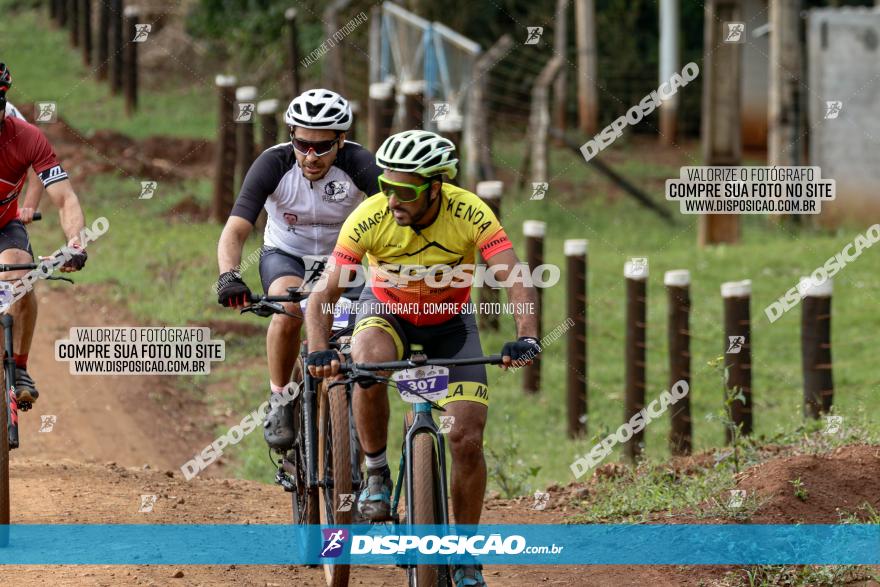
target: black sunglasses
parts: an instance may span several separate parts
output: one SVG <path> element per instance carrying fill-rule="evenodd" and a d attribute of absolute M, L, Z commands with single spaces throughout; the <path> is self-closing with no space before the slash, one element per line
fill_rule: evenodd
<path fill-rule="evenodd" d="M 308 141 L 296 138 L 291 133 L 291 139 L 295 150 L 302 155 L 307 156 L 310 150 L 314 152 L 315 156 L 319 157 L 325 155 L 334 149 L 332 148 L 338 144 L 339 134 L 333 139 L 322 141 Z"/>

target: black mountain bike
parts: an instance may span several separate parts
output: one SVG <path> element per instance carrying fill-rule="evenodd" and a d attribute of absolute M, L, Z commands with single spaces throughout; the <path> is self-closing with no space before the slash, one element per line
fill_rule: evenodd
<path fill-rule="evenodd" d="M 291 401 L 295 438 L 293 446 L 287 451 L 269 451 L 273 466 L 277 467 L 275 481 L 292 495 L 293 523 L 301 525 L 349 525 L 356 514 L 356 494 L 362 484 L 361 466 L 363 457 L 357 437 L 351 410 L 351 386 L 327 388 L 322 379 L 312 378 L 304 367 L 308 352 L 307 341 L 304 341 L 291 379 L 299 385 Z M 241 310 L 263 316 L 275 314 L 291 315 L 282 307 L 281 302 L 302 303 L 309 294 L 290 287 L 286 296 L 253 296 L 251 305 Z M 348 357 L 350 352 L 349 343 L 355 315 L 346 313 L 335 318 L 329 346 Z M 324 564 L 327 586 L 343 587 L 348 585 L 350 570 L 348 565 Z M 358 292 L 347 292 L 337 305 L 341 310 L 357 298 Z M 313 553 L 317 545 L 304 544 Z"/>
<path fill-rule="evenodd" d="M 13 301 L 13 285 L 6 281 L 0 281 L 0 322 L 3 332 L 5 354 L 3 358 L 2 379 L 0 386 L 4 391 L 4 401 L 0 402 L 0 421 L 7 425 L 0 425 L 0 546 L 6 546 L 8 542 L 8 527 L 11 521 L 10 472 L 10 451 L 20 446 L 18 422 L 18 413 L 30 410 L 32 406 L 29 402 L 17 402 L 15 395 L 15 363 L 13 357 L 13 318 L 7 312 Z M 41 267 L 42 263 L 24 263 L 22 264 L 0 264 L 0 273 L 12 271 L 31 271 Z M 59 276 L 53 276 L 50 271 L 40 271 L 39 279 L 58 280 L 73 283 L 70 278 Z M 35 212 L 33 220 L 39 220 L 43 217 L 40 212 Z"/>
<path fill-rule="evenodd" d="M 446 396 L 448 383 L 443 383 L 443 370 L 431 369 L 462 365 L 501 364 L 501 355 L 460 359 L 429 359 L 422 353 L 420 345 L 411 345 L 413 353 L 408 360 L 365 364 L 354 364 L 348 361 L 341 366 L 341 372 L 347 375 L 345 379 L 329 384 L 331 390 L 344 386 L 349 390 L 355 382 L 370 386 L 375 382 L 388 382 L 390 387 L 395 387 L 403 400 L 412 404 L 412 411 L 405 416 L 401 459 L 393 494 L 391 508 L 393 525 L 401 524 L 398 509 L 402 488 L 406 488 L 406 525 L 409 529 L 414 525 L 447 525 L 449 520 L 444 436 L 440 434 L 433 417 L 432 410 L 446 410 L 434 402 Z M 407 568 L 408 584 L 412 587 L 438 586 L 447 587 L 453 584 L 449 565 L 402 565 Z M 403 378 L 395 377 L 395 382 L 375 372 L 408 370 Z"/>

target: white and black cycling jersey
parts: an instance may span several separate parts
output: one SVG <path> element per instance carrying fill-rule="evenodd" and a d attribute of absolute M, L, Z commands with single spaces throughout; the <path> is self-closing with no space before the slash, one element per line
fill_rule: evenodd
<path fill-rule="evenodd" d="M 263 244 L 299 257 L 307 255 L 329 255 L 334 247 L 342 224 L 363 199 L 379 192 L 377 179 L 382 170 L 376 166 L 374 155 L 357 143 L 345 141 L 345 146 L 338 151 L 336 160 L 323 178 L 313 182 L 304 177 L 290 142 L 280 144 L 268 149 L 258 156 L 246 175 L 231 214 L 255 223 L 262 207 L 268 212 Z"/>
<path fill-rule="evenodd" d="M 7 101 L 5 108 L 5 112 L 6 116 L 15 117 L 24 120 L 24 116 L 20 112 L 12 103 Z"/>

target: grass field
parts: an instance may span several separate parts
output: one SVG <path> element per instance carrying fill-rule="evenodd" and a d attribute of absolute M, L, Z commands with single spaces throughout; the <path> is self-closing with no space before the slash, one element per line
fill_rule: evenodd
<path fill-rule="evenodd" d="M 695 221 L 677 214 L 674 228 L 620 195 L 573 154 L 554 149 L 549 193 L 543 201 L 529 201 L 527 192 L 509 188 L 502 203 L 502 219 L 518 251 L 523 254 L 522 221 L 532 219 L 548 222 L 544 261 L 564 267 L 563 240 L 570 238 L 589 239 L 589 413 L 587 437 L 574 442 L 565 436 L 565 337 L 549 347 L 544 355 L 541 393 L 532 397 L 521 392 L 521 374 L 490 370 L 491 406 L 486 441 L 491 469 L 504 471 L 507 492 L 526 492 L 550 483 L 571 481 L 570 463 L 623 421 L 624 294 L 623 263 L 633 256 L 649 258 L 648 305 L 647 400 L 655 398 L 667 387 L 666 296 L 661 277 L 669 269 L 692 270 L 692 408 L 695 449 L 702 450 L 723 444 L 723 425 L 705 419 L 722 408 L 722 375 L 708 364 L 726 350 L 719 285 L 726 281 L 752 279 L 752 344 L 755 435 L 768 438 L 798 430 L 801 423 L 800 308 L 793 310 L 771 325 L 762 310 L 856 236 L 858 228 L 828 232 L 769 223 L 763 217 L 743 217 L 741 245 L 697 249 Z M 81 283 L 98 283 L 147 324 L 180 324 L 219 319 L 259 322 L 255 317 L 238 317 L 218 307 L 211 286 L 216 278 L 215 250 L 220 226 L 171 219 L 161 214 L 186 196 L 206 202 L 210 191 L 209 179 L 163 186 L 154 200 L 135 201 L 129 181 L 115 176 L 74 178 L 89 219 L 106 214 L 111 230 L 95 244 Z M 26 12 L 9 21 L 3 58 L 14 67 L 16 85 L 10 100 L 34 101 L 58 96 L 60 114 L 83 132 L 110 127 L 140 137 L 158 133 L 209 137 L 213 128 L 213 88 L 196 86 L 178 94 L 144 94 L 144 109 L 133 119 L 124 119 L 121 98 L 108 96 L 106 85 L 85 81 L 79 57 L 68 48 L 63 32 L 48 31 L 45 16 Z M 871 413 L 877 408 L 880 375 L 872 369 L 878 319 L 876 291 L 880 291 L 877 251 L 869 250 L 835 277 L 833 335 L 836 412 L 876 433 L 880 426 Z M 234 423 L 264 400 L 266 378 L 262 337 L 228 337 L 226 362 L 236 369 L 219 369 L 228 391 L 208 401 L 229 407 Z M 677 163 L 657 163 L 650 148 L 621 145 L 609 154 L 621 173 L 638 185 L 647 185 L 658 202 L 663 179 L 678 176 L 678 165 L 693 164 L 697 149 L 686 147 Z M 262 437 L 257 433 L 226 453 L 234 456 L 244 477 L 271 479 Z M 494 155 L 501 172 L 508 175 L 520 167 L 522 147 L 517 136 L 497 136 Z M 566 320 L 563 282 L 544 291 L 545 333 Z M 668 419 L 663 417 L 646 428 L 645 439 L 648 459 L 667 457 Z M 497 353 L 504 341 L 516 338 L 511 317 L 504 316 L 499 333 L 483 332 L 484 352 Z M 44 251 L 60 245 L 55 214 L 35 231 L 35 249 Z M 402 402 L 392 400 L 391 457 L 395 464 Z M 208 380 L 196 378 L 182 382 L 195 394 L 203 394 Z M 259 283 L 254 267 L 244 277 L 254 287 Z M 495 473 L 489 488 L 502 489 L 501 478 Z M 261 244 L 256 237 L 249 242 L 245 255 Z"/>

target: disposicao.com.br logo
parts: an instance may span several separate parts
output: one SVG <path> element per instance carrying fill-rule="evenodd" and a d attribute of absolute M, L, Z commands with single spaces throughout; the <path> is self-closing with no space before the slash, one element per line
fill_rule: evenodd
<path fill-rule="evenodd" d="M 312 556 L 331 564 L 455 564 L 459 562 L 478 560 L 485 562 L 512 562 L 528 564 L 546 561 L 548 554 L 554 558 L 561 556 L 565 547 L 545 538 L 549 538 L 554 534 L 546 533 L 527 539 L 529 528 L 519 532 L 514 526 L 505 531 L 482 529 L 478 526 L 419 525 L 400 527 L 358 525 L 321 528 L 321 541 L 316 540 Z"/>
<path fill-rule="evenodd" d="M 386 535 L 382 536 L 356 535 L 352 537 L 351 554 L 391 554 L 404 555 L 413 552 L 424 555 L 503 555 L 536 554 L 540 548 L 542 554 L 556 554 L 562 551 L 563 547 L 554 545 L 550 546 L 531 547 L 527 546 L 525 537 L 518 535 L 503 537 L 499 534 L 484 535 Z"/>

